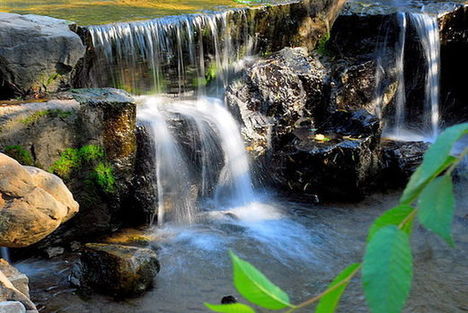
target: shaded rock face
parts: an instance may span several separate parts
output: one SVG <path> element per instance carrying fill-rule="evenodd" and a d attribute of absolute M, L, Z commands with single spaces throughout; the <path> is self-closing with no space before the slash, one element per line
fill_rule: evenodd
<path fill-rule="evenodd" d="M 379 174 L 380 166 L 380 153 L 379 144 L 381 131 L 379 119 L 363 110 L 352 112 L 336 111 L 317 131 L 318 135 L 309 128 L 299 128 L 294 131 L 295 138 L 280 151 L 276 152 L 272 162 L 277 170 L 274 176 L 275 182 L 284 192 L 304 196 L 311 196 L 316 199 L 332 199 L 336 197 L 341 200 L 359 200 L 374 187 L 372 180 Z M 322 140 L 322 134 L 326 140 Z"/>
<path fill-rule="evenodd" d="M 131 201 L 130 186 L 133 180 L 136 152 L 136 106 L 133 100 L 127 93 L 113 89 L 101 90 L 76 90 L 58 95 L 56 99 L 37 103 L 26 103 L 6 105 L 0 108 L 0 150 L 15 157 L 24 163 L 29 160 L 29 165 L 35 165 L 62 177 L 80 204 L 81 210 L 77 217 L 40 245 L 56 244 L 64 240 L 75 240 L 108 232 L 116 229 L 123 223 L 122 212 Z"/>
<path fill-rule="evenodd" d="M 102 293 L 123 297 L 133 296 L 137 296 L 143 293 L 153 285 L 153 281 L 160 268 L 156 253 L 150 249 L 108 244 L 97 244 L 91 243 L 86 245 L 81 258 L 81 284 Z"/>
<path fill-rule="evenodd" d="M 18 96 L 40 95 L 46 92 L 53 92 L 68 87 L 71 73 L 80 58 L 84 57 L 85 49 L 79 36 L 70 30 L 68 22 L 44 16 L 22 15 L 7 13 L 0 13 L 0 69 L 0 98 L 10 98 Z"/>
<path fill-rule="evenodd" d="M 451 124 L 468 121 L 468 94 L 464 78 L 468 70 L 468 61 L 466 57 L 468 54 L 468 6 L 465 5 L 452 12 L 447 13 L 442 15 L 439 19 L 441 42 L 441 103 L 442 105 L 441 118 Z"/>
<path fill-rule="evenodd" d="M 243 76 L 229 86 L 226 92 L 226 103 L 234 114 L 243 123 L 242 132 L 247 142 L 247 150 L 257 158 L 266 159 L 272 152 L 291 138 L 291 133 L 297 123 L 307 122 L 313 126 L 322 116 L 325 109 L 325 97 L 324 93 L 327 89 L 328 72 L 319 60 L 310 58 L 306 50 L 299 48 L 286 48 L 275 54 L 263 60 L 257 61 L 247 68 Z M 305 120 L 306 115 L 315 118 Z M 257 174 L 263 175 L 259 169 Z"/>
<path fill-rule="evenodd" d="M 383 183 L 392 187 L 400 187 L 404 186 L 418 166 L 422 163 L 424 154 L 430 145 L 423 142 L 401 142 L 389 140 L 384 140 L 382 144 L 383 177 L 384 179 Z"/>
<path fill-rule="evenodd" d="M 230 86 L 226 93 L 226 101 L 231 109 L 243 122 L 242 132 L 248 143 L 248 149 L 255 160 L 258 175 L 265 181 L 271 183 L 284 192 L 307 196 L 316 196 L 330 198 L 338 196 L 342 199 L 358 199 L 365 193 L 371 179 L 379 173 L 379 144 L 381 132 L 380 120 L 366 110 L 366 103 L 354 103 L 355 97 L 343 98 L 339 106 L 332 105 L 330 99 L 334 96 L 330 91 L 335 85 L 331 78 L 331 64 L 324 59 L 320 60 L 317 56 L 309 56 L 305 50 L 287 48 L 265 59 L 257 61 L 248 68 L 242 78 Z M 344 83 L 348 89 L 353 88 Z"/>
<path fill-rule="evenodd" d="M 1 153 L 0 155 L 0 245 L 8 247 L 24 247 L 36 243 L 54 231 L 63 223 L 67 221 L 78 212 L 79 206 L 61 179 L 51 174 L 36 168 L 21 166 L 18 162 Z"/>
<path fill-rule="evenodd" d="M 29 291 L 29 281 L 27 277 L 12 266 L 6 261 L 0 258 L 0 312 L 10 313 L 21 313 L 26 311 L 31 313 L 38 312 L 34 303 L 30 300 Z"/>

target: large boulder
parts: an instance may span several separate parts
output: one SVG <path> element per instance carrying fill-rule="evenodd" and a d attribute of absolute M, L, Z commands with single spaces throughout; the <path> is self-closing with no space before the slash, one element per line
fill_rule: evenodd
<path fill-rule="evenodd" d="M 77 213 L 79 206 L 61 179 L 39 169 L 21 166 L 17 161 L 5 155 L 0 153 L 0 246 L 13 247 L 25 247 L 40 241 Z"/>
<path fill-rule="evenodd" d="M 0 13 L 0 69 L 0 91 L 1 97 L 9 97 L 41 94 L 45 92 L 54 92 L 69 85 L 70 74 L 80 58 L 84 56 L 85 48 L 79 36 L 69 29 L 69 22 L 44 16 L 11 14 L 12 13 Z"/>
<path fill-rule="evenodd" d="M 47 101 L 37 102 L 27 102 L 16 101 L 0 107 L 0 150 L 26 165 L 32 165 L 53 173 L 62 178 L 80 205 L 80 213 L 69 223 L 48 238 L 44 246 L 57 245 L 64 241 L 71 241 L 103 234 L 117 229 L 123 222 L 123 209 L 129 210 L 133 202 L 131 188 L 135 173 L 135 162 L 137 146 L 135 133 L 136 127 L 136 105 L 133 98 L 126 92 L 114 89 L 89 89 L 87 90 L 74 90 L 52 96 Z"/>
<path fill-rule="evenodd" d="M 107 244 L 90 243 L 86 244 L 81 257 L 81 286 L 85 286 L 106 294 L 123 297 L 140 295 L 152 286 L 154 279 L 160 268 L 159 262 L 156 254 L 152 249 L 134 247 L 115 244 Z"/>

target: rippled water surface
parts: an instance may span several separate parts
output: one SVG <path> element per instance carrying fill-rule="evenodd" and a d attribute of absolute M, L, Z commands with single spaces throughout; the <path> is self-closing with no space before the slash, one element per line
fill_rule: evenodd
<path fill-rule="evenodd" d="M 204 302 L 218 303 L 224 295 L 238 295 L 231 284 L 231 266 L 228 255 L 229 248 L 260 268 L 276 283 L 292 295 L 293 302 L 298 303 L 315 295 L 325 288 L 334 275 L 349 263 L 359 261 L 361 257 L 368 227 L 375 217 L 398 202 L 399 193 L 375 195 L 358 204 L 345 204 L 311 206 L 267 197 L 245 206 L 234 208 L 211 208 L 202 214 L 198 223 L 188 227 L 165 226 L 154 230 L 157 239 L 153 244 L 160 247 L 161 271 L 156 278 L 155 287 L 141 298 L 118 301 L 109 297 L 95 295 L 83 297 L 67 284 L 70 263 L 62 261 L 28 261 L 18 266 L 29 275 L 32 283 L 32 298 L 44 312 L 91 313 L 208 312 L 203 306 Z M 457 187 L 458 209 L 454 223 L 456 247 L 452 249 L 436 237 L 420 228 L 416 228 L 414 239 L 412 243 L 415 263 L 415 280 L 410 299 L 405 313 L 462 313 L 468 310 L 466 295 L 468 291 L 468 197 L 465 183 Z M 346 313 L 368 312 L 362 294 L 359 280 L 354 280 L 346 294 L 339 312 Z"/>

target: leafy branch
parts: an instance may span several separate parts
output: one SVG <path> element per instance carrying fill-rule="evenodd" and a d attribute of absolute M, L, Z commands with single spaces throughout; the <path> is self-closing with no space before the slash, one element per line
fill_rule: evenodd
<path fill-rule="evenodd" d="M 288 313 L 316 304 L 315 313 L 332 313 L 336 311 L 343 293 L 353 278 L 361 271 L 362 284 L 366 301 L 372 313 L 397 313 L 402 311 L 409 295 L 413 276 L 413 262 L 410 244 L 410 238 L 415 220 L 453 246 L 452 226 L 455 209 L 455 198 L 453 192 L 452 172 L 468 154 L 468 147 L 459 156 L 452 156 L 451 152 L 456 142 L 468 133 L 468 122 L 447 128 L 425 154 L 423 161 L 410 179 L 397 206 L 387 211 L 375 220 L 369 230 L 365 254 L 362 263 L 352 264 L 339 273 L 326 290 L 314 297 L 297 305 L 291 305 L 288 294 L 275 285 L 262 273 L 251 264 L 230 252 L 233 265 L 233 278 L 235 287 L 242 296 L 251 303 L 268 310 L 284 310 Z M 253 307 L 241 303 L 218 305 L 205 304 L 211 311 L 229 313 L 256 313 Z"/>

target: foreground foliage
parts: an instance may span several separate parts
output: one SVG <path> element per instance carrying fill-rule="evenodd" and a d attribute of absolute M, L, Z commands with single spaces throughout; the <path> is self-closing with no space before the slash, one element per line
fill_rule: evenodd
<path fill-rule="evenodd" d="M 252 265 L 230 252 L 233 265 L 233 279 L 235 287 L 242 296 L 251 303 L 268 310 L 284 310 L 289 313 L 316 303 L 315 313 L 333 313 L 337 308 L 342 295 L 353 277 L 361 270 L 362 284 L 366 301 L 372 313 L 397 313 L 402 311 L 409 295 L 413 276 L 413 264 L 410 241 L 413 226 L 416 221 L 445 240 L 449 245 L 453 246 L 452 225 L 455 209 L 455 200 L 453 192 L 452 172 L 468 153 L 468 147 L 459 156 L 452 156 L 451 152 L 455 143 L 468 133 L 468 122 L 447 128 L 425 154 L 423 162 L 412 176 L 404 191 L 399 204 L 376 219 L 370 228 L 363 262 L 350 265 L 337 275 L 325 291 L 315 297 L 297 305 L 291 304 L 288 294 L 272 283 L 268 278 Z M 254 313 L 255 309 L 245 304 L 238 303 L 234 304 L 217 305 L 205 304 L 211 311 L 230 313 Z"/>

